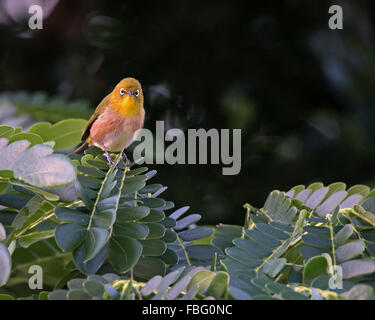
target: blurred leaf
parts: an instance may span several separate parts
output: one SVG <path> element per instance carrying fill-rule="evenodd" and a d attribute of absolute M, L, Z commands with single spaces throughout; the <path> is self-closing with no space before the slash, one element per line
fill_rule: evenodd
<path fill-rule="evenodd" d="M 22 140 L 26 140 L 30 142 L 30 146 L 36 145 L 37 144 L 41 144 L 43 143 L 43 139 L 38 135 L 33 133 L 19 133 L 10 137 L 8 143 L 10 144 L 16 141 Z"/>
<path fill-rule="evenodd" d="M 365 249 L 365 245 L 363 241 L 361 240 L 355 240 L 342 245 L 342 246 L 338 247 L 335 252 L 336 256 L 338 262 L 343 262 L 352 259 L 357 256 L 361 254 Z"/>
<path fill-rule="evenodd" d="M 229 277 L 227 273 L 223 272 L 218 272 L 212 280 L 205 294 L 208 296 L 212 296 L 216 299 L 222 299 L 226 298 L 226 295 L 228 291 L 229 279 Z"/>
<path fill-rule="evenodd" d="M 11 261 L 11 257 L 7 248 L 1 243 L 0 244 L 0 287 L 7 283 L 9 277 L 11 272 L 12 265 Z"/>
<path fill-rule="evenodd" d="M 19 242 L 22 247 L 27 248 L 34 243 L 44 239 L 47 239 L 53 237 L 55 234 L 55 230 L 48 230 L 44 231 L 34 231 L 27 234 L 23 235 L 18 238 Z"/>
<path fill-rule="evenodd" d="M 13 127 L 9 126 L 0 126 L 0 138 L 9 138 L 14 132 L 15 131 Z"/>
<path fill-rule="evenodd" d="M 53 150 L 49 147 L 44 145 L 35 145 L 28 149 L 30 142 L 24 140 L 20 140 L 0 149 L 1 150 L 0 161 L 0 169 L 4 170 L 12 170 L 14 174 L 15 178 L 22 180 L 34 186 L 41 188 L 49 188 L 64 185 L 74 180 L 76 175 L 75 169 L 70 160 L 66 157 L 62 155 L 52 154 Z"/>
<path fill-rule="evenodd" d="M 344 295 L 347 299 L 354 300 L 366 300 L 370 299 L 373 294 L 373 289 L 371 286 L 364 284 L 360 284 L 353 286 L 349 291 L 344 294 Z"/>
<path fill-rule="evenodd" d="M 375 270 L 375 263 L 373 260 L 367 259 L 358 259 L 356 260 L 352 260 L 344 262 L 339 265 L 342 269 L 343 273 L 343 277 L 344 279 L 348 279 L 359 276 L 373 273 Z"/>
<path fill-rule="evenodd" d="M 55 143 L 54 150 L 61 150 L 71 148 L 75 146 L 81 142 L 81 138 L 83 130 L 86 125 L 87 121 L 82 119 L 66 119 L 58 122 L 53 125 L 47 122 L 41 122 L 36 124 L 31 127 L 28 131 L 29 132 L 37 134 L 45 141 L 54 141 Z"/>

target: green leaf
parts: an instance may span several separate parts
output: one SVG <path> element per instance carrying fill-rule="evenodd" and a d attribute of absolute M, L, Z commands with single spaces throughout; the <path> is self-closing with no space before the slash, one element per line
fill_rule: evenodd
<path fill-rule="evenodd" d="M 299 293 L 294 291 L 291 289 L 286 289 L 281 292 L 280 295 L 283 299 L 290 300 L 308 300 L 308 297 L 305 296 Z"/>
<path fill-rule="evenodd" d="M 83 288 L 84 279 L 78 278 L 80 279 L 74 278 L 76 279 L 72 279 L 67 282 L 67 285 L 69 289 L 74 290 L 72 289 L 82 290 Z"/>
<path fill-rule="evenodd" d="M 47 291 L 41 291 L 38 296 L 38 300 L 48 300 L 49 292 Z"/>
<path fill-rule="evenodd" d="M 145 187 L 138 191 L 142 194 L 153 193 L 159 190 L 163 187 L 161 184 L 149 184 L 151 185 L 146 185 Z"/>
<path fill-rule="evenodd" d="M 89 300 L 91 299 L 89 295 L 85 292 L 82 290 L 73 289 L 68 292 L 67 295 L 68 300 Z"/>
<path fill-rule="evenodd" d="M 210 245 L 190 245 L 186 247 L 186 251 L 191 259 L 206 261 L 207 261 L 211 262 L 215 255 L 215 254 L 219 254 L 219 250 L 214 247 Z"/>
<path fill-rule="evenodd" d="M 41 240 L 50 238 L 54 236 L 55 234 L 55 230 L 53 229 L 54 230 L 38 231 L 34 231 L 27 234 L 23 235 L 18 238 L 19 243 L 22 247 L 27 248 L 31 245 Z"/>
<path fill-rule="evenodd" d="M 202 270 L 195 273 L 195 274 L 192 278 L 187 287 L 188 290 L 194 286 L 195 285 L 199 286 L 198 287 L 199 292 L 204 293 L 207 289 L 214 278 L 215 277 L 215 273 L 207 270 Z"/>
<path fill-rule="evenodd" d="M 8 143 L 10 144 L 16 141 L 22 140 L 26 140 L 30 142 L 30 146 L 32 146 L 43 143 L 43 139 L 38 135 L 33 133 L 19 133 L 10 137 Z"/>
<path fill-rule="evenodd" d="M 150 208 L 145 206 L 135 206 L 131 207 L 120 208 L 117 212 L 117 220 L 121 222 L 125 222 L 136 221 L 141 219 L 147 216 L 150 212 Z"/>
<path fill-rule="evenodd" d="M 14 132 L 15 131 L 13 127 L 7 126 L 0 126 L 0 138 L 9 138 Z"/>
<path fill-rule="evenodd" d="M 56 207 L 55 209 L 55 213 L 56 217 L 62 221 L 71 222 L 76 223 L 82 225 L 87 225 L 89 222 L 89 215 L 86 213 L 81 212 L 77 210 L 66 207 Z"/>
<path fill-rule="evenodd" d="M 83 286 L 86 291 L 91 297 L 95 297 L 100 298 L 103 296 L 105 290 L 104 288 L 104 284 L 100 282 L 91 280 L 87 280 L 83 282 Z"/>
<path fill-rule="evenodd" d="M 227 248 L 225 251 L 230 257 L 239 262 L 249 267 L 254 268 L 260 265 L 261 265 L 262 261 L 260 258 L 249 255 L 244 255 L 243 251 L 236 247 L 230 247 L 232 248 Z"/>
<path fill-rule="evenodd" d="M 375 197 L 371 197 L 364 200 L 361 205 L 363 208 L 365 210 L 372 213 L 373 214 L 375 214 Z"/>
<path fill-rule="evenodd" d="M 327 254 L 322 254 L 322 255 L 314 257 L 309 259 L 306 264 L 303 271 L 303 283 L 308 286 L 311 285 L 312 281 L 316 278 L 322 275 L 328 274 L 329 268 L 332 264 L 331 257 Z"/>
<path fill-rule="evenodd" d="M 363 185 L 356 185 L 351 187 L 346 191 L 348 192 L 348 196 L 355 194 L 359 194 L 360 195 L 364 198 L 369 194 L 370 190 L 371 189 L 367 186 Z"/>
<path fill-rule="evenodd" d="M 327 251 L 325 251 L 325 250 L 308 246 L 303 246 L 299 248 L 300 254 L 304 257 L 309 259 L 310 258 L 321 255 L 322 254 Z"/>
<path fill-rule="evenodd" d="M 87 235 L 85 239 L 86 249 L 86 253 L 85 257 L 84 262 L 87 262 L 96 256 L 99 252 L 104 246 L 107 243 L 109 235 L 109 231 L 103 228 L 91 227 L 88 231 Z"/>
<path fill-rule="evenodd" d="M 67 296 L 68 290 L 64 290 L 60 289 L 58 290 L 54 290 L 53 292 L 49 293 L 49 300 L 67 300 Z"/>
<path fill-rule="evenodd" d="M 199 227 L 197 228 L 191 229 L 184 231 L 180 232 L 179 235 L 180 238 L 185 241 L 191 241 L 208 237 L 212 235 L 212 231 L 210 228 L 204 227 Z"/>
<path fill-rule="evenodd" d="M 155 209 L 164 207 L 166 204 L 165 200 L 158 198 L 143 198 L 141 199 L 144 205 L 150 208 L 155 208 Z"/>
<path fill-rule="evenodd" d="M 156 275 L 159 275 L 164 276 L 166 271 L 166 266 L 164 262 L 158 258 L 154 257 L 142 257 L 139 261 L 134 268 L 134 274 L 138 277 L 144 279 L 149 279 Z"/>
<path fill-rule="evenodd" d="M 52 189 L 48 191 L 20 182 L 13 181 L 10 183 L 14 186 L 18 186 L 38 194 L 42 195 L 46 200 L 53 201 L 58 201 L 59 199 L 59 195 L 52 193 L 56 191 L 56 189 Z"/>
<path fill-rule="evenodd" d="M 266 234 L 254 229 L 250 230 L 246 230 L 245 232 L 247 236 L 248 236 L 255 241 L 260 243 L 267 247 L 276 247 L 280 245 L 281 243 L 280 241 L 275 239 L 276 238 L 271 237 Z"/>
<path fill-rule="evenodd" d="M 145 239 L 149 233 L 149 229 L 146 225 L 138 223 L 133 222 L 130 222 L 126 223 L 115 223 L 113 228 L 115 236 L 125 236 L 137 239 Z"/>
<path fill-rule="evenodd" d="M 266 214 L 269 217 L 276 221 L 281 222 L 288 224 L 292 221 L 297 212 L 296 208 L 292 206 L 292 200 L 282 192 L 276 190 L 271 192 L 267 198 L 263 208 L 262 207 L 262 212 Z"/>
<path fill-rule="evenodd" d="M 176 253 L 172 250 L 167 248 L 163 254 L 160 257 L 161 260 L 168 265 L 174 265 L 178 263 L 178 257 Z"/>
<path fill-rule="evenodd" d="M 135 176 L 127 178 L 124 183 L 124 187 L 122 193 L 124 195 L 136 192 L 142 189 L 146 184 L 146 176 L 142 175 L 138 175 L 140 176 Z"/>
<path fill-rule="evenodd" d="M 164 236 L 166 230 L 163 225 L 162 225 L 158 223 L 149 223 L 145 224 L 148 227 L 149 231 L 149 232 L 147 236 L 147 239 L 158 239 Z"/>
<path fill-rule="evenodd" d="M 67 223 L 66 224 L 62 224 L 57 227 L 55 233 L 56 241 L 60 248 L 65 251 L 70 251 L 79 246 L 87 235 L 87 231 L 85 227 L 79 225 Z"/>
<path fill-rule="evenodd" d="M 263 223 L 257 223 L 256 225 L 256 229 L 273 237 L 278 240 L 285 240 L 289 238 L 289 235 L 286 233 L 274 227 L 269 224 Z"/>
<path fill-rule="evenodd" d="M 75 169 L 70 160 L 66 157 L 62 155 L 52 154 L 53 150 L 49 147 L 44 145 L 36 145 L 27 150 L 30 143 L 24 140 L 19 140 L 7 146 L 1 151 L 0 160 L 0 169 L 12 170 L 14 174 L 15 178 L 22 180 L 34 186 L 41 188 L 55 187 L 64 185 L 74 180 L 76 176 Z"/>
<path fill-rule="evenodd" d="M 164 212 L 160 210 L 154 209 L 150 209 L 150 210 L 149 214 L 140 220 L 142 223 L 151 222 L 159 222 L 163 220 L 164 220 L 165 216 Z"/>
<path fill-rule="evenodd" d="M 272 259 L 267 261 L 263 267 L 263 272 L 264 272 L 268 275 L 273 278 L 277 276 L 282 270 L 286 264 L 287 260 L 284 258 L 274 258 Z"/>
<path fill-rule="evenodd" d="M 106 244 L 98 253 L 94 258 L 89 261 L 85 262 L 86 256 L 87 256 L 86 251 L 86 244 L 84 241 L 80 246 L 73 251 L 73 261 L 74 263 L 81 272 L 88 274 L 95 274 L 101 266 L 106 258 L 107 258 L 108 252 L 108 245 Z"/>
<path fill-rule="evenodd" d="M 166 244 L 162 241 L 158 239 L 154 239 L 152 240 L 140 240 L 140 244 L 141 243 L 143 247 L 143 251 L 142 254 L 145 256 L 161 256 L 166 250 Z"/>
<path fill-rule="evenodd" d="M 141 256 L 142 252 L 142 246 L 137 240 L 127 237 L 112 237 L 109 243 L 109 259 L 114 268 L 120 273 L 124 273 L 128 271 L 135 266 Z"/>
<path fill-rule="evenodd" d="M 331 242 L 329 238 L 327 238 L 308 234 L 302 236 L 302 240 L 304 243 L 314 247 L 323 248 L 330 248 L 331 246 Z"/>
<path fill-rule="evenodd" d="M 62 120 L 52 125 L 52 124 L 45 122 L 38 123 L 34 125 L 30 128 L 28 132 L 36 133 L 45 141 L 55 141 L 55 150 L 61 150 L 74 147 L 81 142 L 81 137 L 83 130 L 86 125 L 87 121 L 82 119 L 65 119 L 67 120 Z"/>
<path fill-rule="evenodd" d="M 340 191 L 344 191 L 346 188 L 346 184 L 342 182 L 336 182 L 329 185 L 328 186 L 329 190 L 326 196 L 326 199 L 328 199 L 331 195 Z"/>
<path fill-rule="evenodd" d="M 312 226 L 306 226 L 304 227 L 304 231 L 305 231 L 311 234 L 311 233 L 319 235 L 323 235 L 328 236 L 330 235 L 330 230 L 329 228 L 324 226 L 320 227 Z"/>
<path fill-rule="evenodd" d="M 213 245 L 220 249 L 224 251 L 227 248 L 233 246 L 232 240 L 236 238 L 240 238 L 242 234 L 242 227 L 233 225 L 229 225 L 219 224 L 216 228 L 214 232 L 214 237 L 211 242 Z"/>
<path fill-rule="evenodd" d="M 356 216 L 373 226 L 375 226 L 375 215 L 370 212 L 366 211 L 363 207 L 359 205 L 355 205 L 353 210 L 352 213 Z"/>
<path fill-rule="evenodd" d="M 148 168 L 146 167 L 138 167 L 140 168 L 133 169 L 128 171 L 127 174 L 128 177 L 138 175 L 140 174 L 148 171 Z"/>
<path fill-rule="evenodd" d="M 0 170 L 0 177 L 7 179 L 11 179 L 14 178 L 13 171 L 9 170 Z"/>
<path fill-rule="evenodd" d="M 225 272 L 218 272 L 212 280 L 206 292 L 207 297 L 208 296 L 212 296 L 217 300 L 226 298 L 227 293 L 228 291 L 229 281 L 229 277 L 227 273 Z"/>
<path fill-rule="evenodd" d="M 81 173 L 86 174 L 92 177 L 96 178 L 101 179 L 105 177 L 105 172 L 102 171 L 95 168 L 90 167 L 86 166 L 78 166 L 77 168 Z"/>
<path fill-rule="evenodd" d="M 176 241 L 177 239 L 177 233 L 171 230 L 167 229 L 166 228 L 164 236 L 161 240 L 165 241 L 163 242 L 171 243 Z"/>

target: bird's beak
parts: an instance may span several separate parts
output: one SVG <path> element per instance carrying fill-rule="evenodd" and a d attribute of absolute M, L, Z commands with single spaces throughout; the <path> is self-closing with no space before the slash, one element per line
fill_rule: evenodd
<path fill-rule="evenodd" d="M 130 91 L 129 92 L 128 90 L 127 95 L 132 96 L 134 96 L 134 93 Z"/>

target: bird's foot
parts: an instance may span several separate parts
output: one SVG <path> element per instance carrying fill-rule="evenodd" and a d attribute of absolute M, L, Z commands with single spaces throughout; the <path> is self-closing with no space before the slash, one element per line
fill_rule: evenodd
<path fill-rule="evenodd" d="M 114 160 L 113 160 L 108 152 L 104 150 L 106 158 L 109 163 L 109 164 L 113 165 L 115 163 Z"/>
<path fill-rule="evenodd" d="M 126 166 L 129 166 L 130 164 L 130 162 L 126 155 L 126 154 L 123 150 L 122 154 L 122 158 Z"/>

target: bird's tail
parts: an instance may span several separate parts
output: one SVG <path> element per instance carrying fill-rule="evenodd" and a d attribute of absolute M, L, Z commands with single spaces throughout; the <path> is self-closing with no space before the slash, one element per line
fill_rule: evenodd
<path fill-rule="evenodd" d="M 80 145 L 80 146 L 73 152 L 77 154 L 81 153 L 88 148 L 89 148 L 89 143 L 86 141 Z"/>

